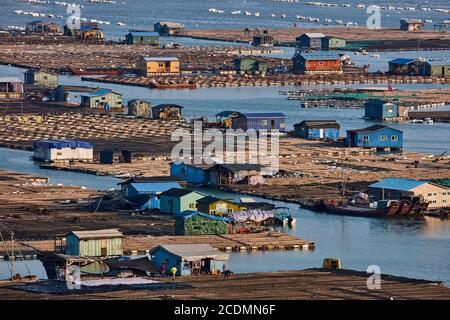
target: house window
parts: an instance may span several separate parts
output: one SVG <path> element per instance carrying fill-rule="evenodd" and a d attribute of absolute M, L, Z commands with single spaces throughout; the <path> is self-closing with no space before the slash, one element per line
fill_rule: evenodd
<path fill-rule="evenodd" d="M 432 193 L 428 193 L 428 196 L 431 197 L 432 195 Z"/>
<path fill-rule="evenodd" d="M 387 136 L 385 135 L 381 135 L 380 140 L 381 141 L 387 141 Z"/>
<path fill-rule="evenodd" d="M 370 137 L 368 135 L 364 135 L 363 137 L 363 141 L 369 141 Z"/>
<path fill-rule="evenodd" d="M 231 208 L 229 209 L 227 209 L 228 214 L 229 213 L 233 213 L 233 209 Z"/>
<path fill-rule="evenodd" d="M 164 63 L 159 63 L 159 68 L 163 68 L 164 67 Z"/>
<path fill-rule="evenodd" d="M 319 63 L 320 65 L 324 65 L 324 61 L 320 61 Z"/>
<path fill-rule="evenodd" d="M 195 204 L 194 203 L 190 203 L 189 206 L 190 209 L 195 209 Z"/>
<path fill-rule="evenodd" d="M 396 135 L 392 135 L 391 137 L 391 141 L 398 141 L 398 136 Z"/>
<path fill-rule="evenodd" d="M 211 210 L 210 213 L 211 215 L 215 215 L 216 213 L 216 211 L 215 210 Z"/>
<path fill-rule="evenodd" d="M 266 120 L 261 120 L 261 125 L 267 125 L 268 123 L 268 121 Z"/>
<path fill-rule="evenodd" d="M 57 152 L 57 156 L 62 156 L 62 152 Z"/>

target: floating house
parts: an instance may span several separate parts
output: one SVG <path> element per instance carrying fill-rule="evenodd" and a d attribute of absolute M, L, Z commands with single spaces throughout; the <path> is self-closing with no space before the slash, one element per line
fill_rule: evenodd
<path fill-rule="evenodd" d="M 253 36 L 252 46 L 259 47 L 272 47 L 274 44 L 274 38 L 271 34 L 265 33 L 261 33 L 263 34 L 258 34 Z"/>
<path fill-rule="evenodd" d="M 212 196 L 207 196 L 202 198 L 197 201 L 197 211 L 211 215 L 216 215 L 220 216 L 225 214 L 242 211 L 244 208 L 238 203 L 231 201 L 222 199 Z"/>
<path fill-rule="evenodd" d="M 149 101 L 140 100 L 136 99 L 132 99 L 134 100 L 129 100 L 127 105 L 128 107 L 128 115 L 140 118 L 152 118 L 151 102 Z"/>
<path fill-rule="evenodd" d="M 34 159 L 42 161 L 92 161 L 93 159 L 93 145 L 90 143 L 85 141 L 71 140 L 38 140 L 33 143 L 34 153 Z"/>
<path fill-rule="evenodd" d="M 179 75 L 180 71 L 180 62 L 179 58 L 175 57 L 144 57 L 138 61 L 137 66 L 139 74 L 143 76 L 166 75 Z"/>
<path fill-rule="evenodd" d="M 265 130 L 270 131 L 277 130 L 281 132 L 286 132 L 286 116 L 282 113 L 242 113 L 232 118 L 232 129 L 236 130 L 239 129 L 246 131 L 251 129 L 257 131 Z"/>
<path fill-rule="evenodd" d="M 28 71 L 24 73 L 25 84 L 30 85 L 39 85 L 49 87 L 54 87 L 58 86 L 59 80 L 59 75 L 55 73 L 48 71 L 44 70 L 30 69 Z"/>
<path fill-rule="evenodd" d="M 205 165 L 187 164 L 183 162 L 177 161 L 170 163 L 170 174 L 171 176 L 180 178 L 192 184 L 199 184 L 197 185 L 207 184 L 209 181 L 209 174 L 208 170 L 210 166 Z"/>
<path fill-rule="evenodd" d="M 174 22 L 162 21 L 158 22 L 154 25 L 154 31 L 158 33 L 161 36 L 170 36 L 174 35 L 178 33 L 184 29 L 184 27 L 182 24 Z"/>
<path fill-rule="evenodd" d="M 164 264 L 166 275 L 172 275 L 170 270 L 174 265 L 177 269 L 176 275 L 185 276 L 201 274 L 219 274 L 223 271 L 223 267 L 227 262 L 229 258 L 228 254 L 220 252 L 208 244 L 178 244 L 176 245 L 161 245 L 151 250 L 150 253 L 152 263 L 157 267 L 159 267 Z"/>
<path fill-rule="evenodd" d="M 335 120 L 305 120 L 300 123 L 294 125 L 294 133 L 297 137 L 305 139 L 309 139 L 313 140 L 315 139 L 336 140 L 339 138 L 339 134 L 340 126 Z"/>
<path fill-rule="evenodd" d="M 450 28 L 450 20 L 445 20 L 445 21 L 434 24 L 434 32 L 448 32 L 448 31 Z"/>
<path fill-rule="evenodd" d="M 241 73 L 255 73 L 253 72 L 262 73 L 266 73 L 267 69 L 267 62 L 248 57 L 238 57 L 234 59 L 234 63 L 235 71 Z"/>
<path fill-rule="evenodd" d="M 130 183 L 126 185 L 123 189 L 124 194 L 137 208 L 141 210 L 150 209 L 160 209 L 160 195 L 164 192 L 170 189 L 176 188 L 181 190 L 181 186 L 175 182 L 146 182 L 144 183 Z"/>
<path fill-rule="evenodd" d="M 162 104 L 152 107 L 152 117 L 153 119 L 162 120 L 182 120 L 183 118 L 182 114 L 182 110 L 184 107 L 179 105 L 173 104 Z"/>
<path fill-rule="evenodd" d="M 313 53 L 297 52 L 293 58 L 293 63 L 294 65 L 293 70 L 295 74 L 341 74 L 343 73 L 341 57 L 336 53 Z"/>
<path fill-rule="evenodd" d="M 24 94 L 23 81 L 17 78 L 13 77 L 0 77 L 0 99 L 22 99 L 24 98 Z"/>
<path fill-rule="evenodd" d="M 81 99 L 80 106 L 88 108 L 109 110 L 112 109 L 123 109 L 122 100 L 122 95 L 113 91 L 109 89 L 100 89 L 90 93 L 83 93 L 80 95 Z"/>
<path fill-rule="evenodd" d="M 186 189 L 172 188 L 160 194 L 160 211 L 166 213 L 174 214 L 179 214 L 185 211 L 193 210 L 197 210 L 197 201 L 205 196 L 205 195 L 195 191 Z"/>
<path fill-rule="evenodd" d="M 264 183 L 263 175 L 267 173 L 265 168 L 258 164 L 216 164 L 209 169 L 209 177 L 211 185 L 229 185 L 244 181 L 248 184 L 255 185 Z"/>
<path fill-rule="evenodd" d="M 389 64 L 389 74 L 405 75 L 409 75 L 411 72 L 411 65 L 416 61 L 415 59 L 405 58 L 398 58 L 392 60 L 388 62 Z"/>
<path fill-rule="evenodd" d="M 445 76 L 446 77 L 450 76 L 450 60 L 430 60 L 426 62 L 425 63 L 424 74 L 422 75 L 427 76 L 434 76 L 441 77 Z"/>
<path fill-rule="evenodd" d="M 365 110 L 365 118 L 369 119 L 382 120 L 387 120 L 392 119 L 398 117 L 399 113 L 398 109 L 398 105 L 387 101 L 381 100 L 370 100 L 365 102 L 364 106 Z"/>
<path fill-rule="evenodd" d="M 407 31 L 415 31 L 420 30 L 424 27 L 425 23 L 422 20 L 418 19 L 401 19 L 400 22 L 400 30 Z"/>
<path fill-rule="evenodd" d="M 92 93 L 100 90 L 100 88 L 94 88 L 83 86 L 71 86 L 61 85 L 56 88 L 50 91 L 50 96 L 51 100 L 61 102 L 72 104 L 81 104 L 81 96 L 87 93 Z"/>
<path fill-rule="evenodd" d="M 123 234 L 116 229 L 106 229 L 102 230 L 82 231 L 73 231 L 66 235 L 66 255 L 73 256 L 95 257 L 118 256 L 122 256 L 122 242 Z"/>
<path fill-rule="evenodd" d="M 230 219 L 208 214 L 197 211 L 185 211 L 180 214 L 174 215 L 175 221 L 175 235 L 185 235 L 189 236 L 198 235 L 205 235 L 224 234 L 229 233 L 229 225 L 231 221 Z"/>
<path fill-rule="evenodd" d="M 66 25 L 64 27 L 64 35 L 75 38 L 79 39 L 88 40 L 103 40 L 105 37 L 104 32 L 99 27 L 98 23 L 94 22 L 83 22 L 80 24 L 80 28 L 73 28 Z"/>
<path fill-rule="evenodd" d="M 449 207 L 450 203 L 450 188 L 430 182 L 412 179 L 398 178 L 386 178 L 369 186 L 369 195 L 375 200 L 396 200 L 407 199 L 411 201 L 415 198 L 419 198 L 429 204 L 428 208 L 433 209 Z"/>
<path fill-rule="evenodd" d="M 391 128 L 387 126 L 377 124 L 363 129 L 351 130 L 347 130 L 347 145 L 350 147 L 376 148 L 379 149 L 402 149 L 403 143 L 403 132 L 399 130 Z"/>
<path fill-rule="evenodd" d="M 326 37 L 321 38 L 321 49 L 324 50 L 332 50 L 345 49 L 346 47 L 346 40 L 342 38 L 326 36 Z"/>
<path fill-rule="evenodd" d="M 157 32 L 137 31 L 131 31 L 126 35 L 125 39 L 125 43 L 128 45 L 147 45 L 158 46 L 160 43 L 160 37 L 158 33 Z"/>
<path fill-rule="evenodd" d="M 321 50 L 322 48 L 322 39 L 327 37 L 322 33 L 304 33 L 296 38 L 296 42 L 297 48 L 304 50 L 306 49 Z"/>

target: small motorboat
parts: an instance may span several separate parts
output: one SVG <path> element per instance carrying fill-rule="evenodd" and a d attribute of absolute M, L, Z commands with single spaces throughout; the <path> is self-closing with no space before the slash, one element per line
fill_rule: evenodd
<path fill-rule="evenodd" d="M 289 208 L 287 207 L 276 207 L 275 210 L 276 211 L 275 216 L 275 225 L 287 226 L 291 227 L 295 226 L 296 222 L 296 218 L 292 216 L 289 212 Z"/>

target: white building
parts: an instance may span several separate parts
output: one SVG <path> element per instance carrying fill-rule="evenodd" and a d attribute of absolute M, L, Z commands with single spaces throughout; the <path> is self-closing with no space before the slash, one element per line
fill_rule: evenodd
<path fill-rule="evenodd" d="M 49 161 L 65 161 L 69 160 L 80 161 L 93 161 L 93 145 L 89 142 L 73 140 L 40 140 L 33 143 L 34 151 L 34 157 L 36 160 Z"/>

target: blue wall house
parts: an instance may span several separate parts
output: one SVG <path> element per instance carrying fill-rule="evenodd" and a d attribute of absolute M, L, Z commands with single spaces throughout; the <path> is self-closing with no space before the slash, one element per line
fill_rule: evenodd
<path fill-rule="evenodd" d="M 192 190 L 186 189 L 172 188 L 160 194 L 160 211 L 164 213 L 174 214 L 180 214 L 185 211 L 193 210 L 197 210 L 197 200 L 198 200 L 206 196 L 199 192 Z"/>
<path fill-rule="evenodd" d="M 334 120 L 305 120 L 300 123 L 294 125 L 294 132 L 295 136 L 305 139 L 315 139 L 338 140 L 339 136 L 340 125 Z"/>
<path fill-rule="evenodd" d="M 207 184 L 209 181 L 209 175 L 208 170 L 210 166 L 204 165 L 196 165 L 186 164 L 182 162 L 177 161 L 170 163 L 170 174 L 171 176 L 180 178 L 186 181 L 191 184 Z"/>
<path fill-rule="evenodd" d="M 364 104 L 365 110 L 365 118 L 370 119 L 383 120 L 390 119 L 398 117 L 398 105 L 387 101 L 381 100 L 369 100 Z"/>
<path fill-rule="evenodd" d="M 232 118 L 232 129 L 236 130 L 241 129 L 245 131 L 252 129 L 256 131 L 265 130 L 269 131 L 274 130 L 278 130 L 281 132 L 286 132 L 286 116 L 282 113 L 242 113 L 237 116 Z"/>
<path fill-rule="evenodd" d="M 186 276 L 200 274 L 219 274 L 223 271 L 223 267 L 227 262 L 229 258 L 228 254 L 220 252 L 208 244 L 178 244 L 176 245 L 161 245 L 151 250 L 150 253 L 152 263 L 159 269 L 161 265 L 165 265 L 165 273 L 170 276 L 171 272 L 171 268 L 176 265 L 177 271 L 176 276 Z"/>
<path fill-rule="evenodd" d="M 355 147 L 372 148 L 383 149 L 387 148 L 394 149 L 402 149 L 403 143 L 403 133 L 402 131 L 385 126 L 383 125 L 377 124 L 363 129 L 351 130 L 347 130 L 347 145 L 350 147 Z"/>
<path fill-rule="evenodd" d="M 160 209 L 160 202 L 159 198 L 162 193 L 170 189 L 175 188 L 181 189 L 181 187 L 178 183 L 174 182 L 153 182 L 148 183 L 132 183 L 128 184 L 123 188 L 123 192 L 126 198 L 132 203 L 140 210 L 151 209 Z"/>
<path fill-rule="evenodd" d="M 296 38 L 296 40 L 297 48 L 304 49 L 308 49 L 321 50 L 322 46 L 322 39 L 327 37 L 322 33 L 304 33 Z"/>

